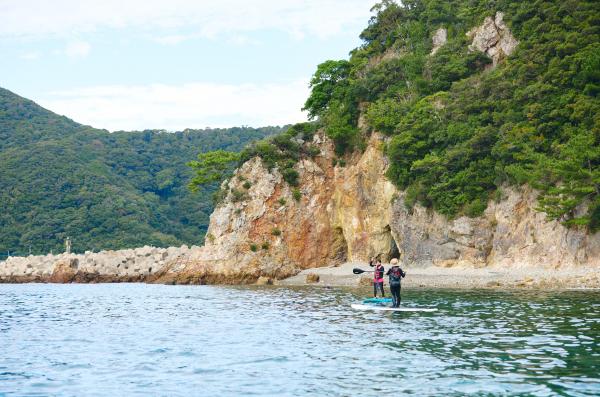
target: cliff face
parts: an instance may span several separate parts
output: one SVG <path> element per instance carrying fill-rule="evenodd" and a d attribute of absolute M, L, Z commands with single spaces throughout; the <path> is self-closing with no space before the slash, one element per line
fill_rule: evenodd
<path fill-rule="evenodd" d="M 376 133 L 370 135 L 366 150 L 347 156 L 344 167 L 336 164 L 332 142 L 321 133 L 316 135 L 313 142 L 322 152 L 314 158 L 301 160 L 296 166 L 300 183 L 296 195 L 277 170 L 267 170 L 258 157 L 244 164 L 224 187 L 228 193 L 224 201 L 212 214 L 205 246 L 193 253 L 187 265 L 177 264 L 167 265 L 158 280 L 188 283 L 227 283 L 252 282 L 260 277 L 283 278 L 305 269 L 355 261 L 363 262 L 380 253 L 385 260 L 402 252 L 409 264 L 417 266 L 507 266 L 552 267 L 574 265 L 600 266 L 600 234 L 591 236 L 580 230 L 569 230 L 557 222 L 547 222 L 543 214 L 535 211 L 536 193 L 530 190 L 504 189 L 505 196 L 498 202 L 490 202 L 484 216 L 477 218 L 462 217 L 452 220 L 417 205 L 409 211 L 404 204 L 404 193 L 397 190 L 385 175 L 389 163 L 383 154 L 384 137 Z M 503 14 L 499 12 L 466 34 L 472 42 L 468 49 L 488 54 L 494 67 L 514 51 L 518 43 L 503 20 Z M 369 60 L 366 70 L 371 69 L 385 60 L 401 57 L 402 51 L 393 47 Z M 432 56 L 447 42 L 447 30 L 440 26 L 432 37 Z M 361 116 L 358 126 L 366 133 L 365 122 Z"/>
<path fill-rule="evenodd" d="M 353 155 L 344 167 L 334 165 L 333 143 L 321 134 L 317 134 L 312 142 L 321 148 L 321 153 L 313 159 L 304 159 L 297 164 L 300 186 L 294 198 L 294 189 L 287 184 L 277 170 L 267 170 L 258 157 L 247 162 L 238 170 L 225 187 L 229 192 L 225 200 L 212 214 L 205 246 L 191 258 L 191 263 L 184 267 L 173 266 L 165 272 L 163 280 L 180 282 L 233 283 L 255 280 L 259 277 L 283 278 L 294 274 L 303 269 L 341 263 L 350 260 L 363 260 L 376 253 L 392 254 L 394 247 L 389 221 L 395 189 L 384 175 L 387 164 L 381 153 L 382 139 L 377 133 L 373 135 L 365 152 Z M 251 187 L 243 188 L 248 181 Z"/>
<path fill-rule="evenodd" d="M 194 253 L 187 265 L 167 266 L 158 281 L 186 283 L 229 283 L 252 282 L 261 277 L 280 279 L 294 274 L 303 269 L 339 264 L 343 262 L 362 262 L 379 253 L 386 259 L 400 252 L 410 266 L 476 267 L 491 266 L 545 268 L 549 269 L 572 266 L 600 266 L 600 233 L 590 235 L 581 230 L 568 229 L 555 221 L 547 221 L 544 214 L 536 211 L 536 193 L 528 188 L 519 189 L 506 187 L 500 200 L 490 202 L 483 216 L 475 218 L 461 217 L 452 220 L 418 205 L 411 209 L 405 208 L 403 196 L 386 178 L 387 161 L 382 151 L 383 137 L 377 133 L 372 135 L 365 151 L 347 158 L 345 167 L 333 166 L 333 144 L 319 133 L 314 141 L 322 150 L 316 158 L 303 160 L 296 166 L 300 176 L 300 199 L 295 201 L 293 191 L 276 170 L 267 171 L 258 157 L 244 164 L 227 184 L 228 196 L 212 215 L 206 245 Z M 247 190 L 242 187 L 247 180 L 252 185 Z"/>
<path fill-rule="evenodd" d="M 400 199 L 394 202 L 392 220 L 392 232 L 408 263 L 418 266 L 470 266 L 479 267 L 488 266 L 545 268 L 552 269 L 571 266 L 587 266 L 600 267 L 600 233 L 590 235 L 583 230 L 569 229 L 556 221 L 547 221 L 544 214 L 535 210 L 536 205 L 536 192 L 526 187 L 519 189 L 507 187 L 503 189 L 504 197 L 498 202 L 490 201 L 483 216 L 475 218 L 462 217 L 452 220 L 418 205 L 410 210 L 406 208 Z"/>

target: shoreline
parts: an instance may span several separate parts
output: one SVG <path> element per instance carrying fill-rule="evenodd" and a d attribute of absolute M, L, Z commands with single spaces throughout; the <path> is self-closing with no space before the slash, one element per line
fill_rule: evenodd
<path fill-rule="evenodd" d="M 509 268 L 495 267 L 482 267 L 478 268 L 465 266 L 443 267 L 413 267 L 402 267 L 408 275 L 402 281 L 402 287 L 410 289 L 419 288 L 498 289 L 533 289 L 588 290 L 600 289 L 600 269 L 574 266 L 567 268 L 552 269 L 548 268 L 513 267 Z M 371 285 L 371 273 L 365 273 L 358 275 L 352 274 L 352 268 L 357 267 L 365 270 L 370 269 L 367 263 L 351 262 L 335 267 L 327 267 L 308 269 L 302 271 L 296 275 L 276 282 L 277 285 L 299 286 L 304 285 L 340 286 L 349 287 L 355 286 L 367 287 Z M 314 278 L 314 274 L 319 277 L 319 282 L 307 282 L 307 276 Z M 388 283 L 385 278 L 386 288 Z M 386 268 L 390 265 L 384 264 Z"/>
<path fill-rule="evenodd" d="M 187 247 L 175 249 L 158 249 L 149 247 L 139 249 L 99 254 L 72 255 L 62 254 L 53 258 L 45 257 L 15 258 L 10 269 L 0 269 L 0 284 L 45 283 L 79 283 L 83 284 L 102 283 L 132 283 L 194 285 L 262 285 L 372 288 L 372 273 L 353 274 L 353 268 L 371 270 L 365 262 L 347 262 L 341 265 L 305 269 L 290 277 L 280 279 L 273 275 L 262 275 L 258 272 L 223 273 L 214 268 L 210 271 L 186 272 L 176 266 L 186 262 Z M 511 266 L 492 266 L 476 267 L 471 264 L 464 265 L 419 267 L 415 266 L 401 266 L 407 274 L 401 285 L 406 289 L 428 288 L 433 289 L 474 289 L 589 290 L 600 289 L 600 268 L 586 266 L 534 267 L 515 264 Z M 110 264 L 96 255 L 108 255 L 112 260 Z M 389 264 L 383 264 L 387 270 Z"/>

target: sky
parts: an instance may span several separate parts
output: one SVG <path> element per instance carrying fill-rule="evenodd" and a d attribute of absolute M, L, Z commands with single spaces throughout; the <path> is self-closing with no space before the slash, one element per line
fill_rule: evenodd
<path fill-rule="evenodd" d="M 359 33 L 367 26 L 374 0 L 21 0 L 0 0 L 0 86 L 32 100 L 50 110 L 84 124 L 113 131 L 120 130 L 163 129 L 173 131 L 189 128 L 280 125 L 307 120 L 301 108 L 309 93 L 308 83 L 318 64 L 326 60 L 347 58 L 349 51 L 360 45 Z"/>

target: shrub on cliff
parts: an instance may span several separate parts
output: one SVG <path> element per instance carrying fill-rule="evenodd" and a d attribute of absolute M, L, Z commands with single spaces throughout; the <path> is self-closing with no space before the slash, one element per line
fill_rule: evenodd
<path fill-rule="evenodd" d="M 230 152 L 222 150 L 211 151 L 213 152 L 200 153 L 197 161 L 190 161 L 187 165 L 194 169 L 195 175 L 191 181 L 189 186 L 192 191 L 197 191 L 200 186 L 210 183 L 219 182 L 228 177 L 232 173 L 234 164 L 239 160 L 241 154 L 234 152 Z"/>
<path fill-rule="evenodd" d="M 292 191 L 292 197 L 293 197 L 295 201 L 300 202 L 302 195 L 302 194 L 300 190 L 301 189 L 295 188 Z"/>
<path fill-rule="evenodd" d="M 263 140 L 254 143 L 244 149 L 241 154 L 238 165 L 240 165 L 254 157 L 260 157 L 264 165 L 270 170 L 277 168 L 282 175 L 284 180 L 291 186 L 298 186 L 299 182 L 299 174 L 294 167 L 302 156 L 314 157 L 320 153 L 320 150 L 313 145 L 309 143 L 312 139 L 317 127 L 316 123 L 299 123 L 290 127 L 285 133 Z"/>

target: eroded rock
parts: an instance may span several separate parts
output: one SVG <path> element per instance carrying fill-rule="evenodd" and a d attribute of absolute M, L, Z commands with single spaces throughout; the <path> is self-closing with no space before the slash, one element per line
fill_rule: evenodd
<path fill-rule="evenodd" d="M 500 61 L 511 54 L 517 46 L 518 42 L 512 34 L 503 20 L 504 16 L 503 12 L 497 12 L 494 18 L 490 17 L 486 17 L 482 25 L 474 28 L 465 34 L 473 41 L 469 47 L 472 52 L 476 50 L 486 53 L 492 60 L 492 66 L 496 66 Z"/>
<path fill-rule="evenodd" d="M 446 44 L 447 40 L 447 30 L 444 28 L 438 28 L 435 32 L 432 38 L 433 47 L 431 51 L 430 55 L 434 55 L 442 46 Z"/>
<path fill-rule="evenodd" d="M 392 232 L 400 249 L 405 255 L 405 260 L 412 266 L 468 266 L 472 267 L 487 266 L 547 268 L 555 268 L 573 266 L 591 266 L 600 267 L 600 233 L 590 234 L 584 230 L 569 229 L 556 221 L 547 221 L 545 214 L 535 210 L 537 195 L 532 189 L 524 187 L 520 189 L 509 187 L 504 187 L 505 198 L 499 202 L 490 201 L 483 216 L 475 218 L 460 217 L 452 220 L 418 205 L 409 210 L 404 206 L 401 194 L 399 200 L 395 202 L 393 211 Z"/>
<path fill-rule="evenodd" d="M 317 283 L 320 281 L 320 277 L 318 274 L 312 273 L 310 273 L 306 275 L 306 283 Z"/>
<path fill-rule="evenodd" d="M 258 279 L 256 282 L 257 285 L 271 285 L 273 284 L 273 280 L 272 279 L 267 277 L 262 276 L 258 278 Z"/>

